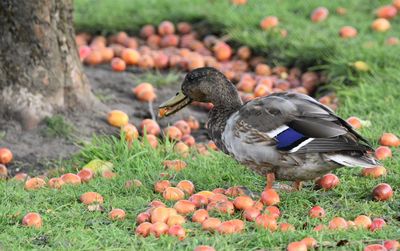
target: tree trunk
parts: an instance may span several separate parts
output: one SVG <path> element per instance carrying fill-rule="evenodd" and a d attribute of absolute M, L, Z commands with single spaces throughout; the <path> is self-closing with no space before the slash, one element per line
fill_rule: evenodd
<path fill-rule="evenodd" d="M 55 113 L 69 109 L 86 109 L 96 105 L 97 101 L 92 93 L 77 53 L 73 23 L 73 7 L 72 0 L 32 0 L 27 1 L 15 0 L 1 0 L 0 5 L 0 116 L 15 118 L 19 121 L 25 129 L 35 128 L 42 119 Z"/>

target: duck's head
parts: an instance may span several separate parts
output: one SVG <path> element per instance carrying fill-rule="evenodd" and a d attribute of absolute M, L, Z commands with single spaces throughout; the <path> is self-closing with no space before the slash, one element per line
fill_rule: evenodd
<path fill-rule="evenodd" d="M 159 106 L 159 115 L 162 117 L 171 115 L 182 109 L 193 101 L 212 103 L 216 106 L 234 106 L 241 105 L 241 101 L 235 87 L 221 72 L 214 68 L 208 67 L 202 67 L 204 68 L 199 68 L 192 71 L 187 74 L 181 86 L 181 90 L 173 97 Z"/>

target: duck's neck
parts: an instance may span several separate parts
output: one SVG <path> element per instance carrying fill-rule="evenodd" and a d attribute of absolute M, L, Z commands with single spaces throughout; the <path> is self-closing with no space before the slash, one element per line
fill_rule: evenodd
<path fill-rule="evenodd" d="M 242 103 L 239 98 L 237 101 L 229 104 L 217 105 L 214 106 L 209 113 L 207 125 L 209 135 L 216 144 L 218 148 L 225 152 L 227 151 L 222 141 L 222 133 L 224 132 L 227 121 L 233 113 L 239 110 L 242 105 Z"/>

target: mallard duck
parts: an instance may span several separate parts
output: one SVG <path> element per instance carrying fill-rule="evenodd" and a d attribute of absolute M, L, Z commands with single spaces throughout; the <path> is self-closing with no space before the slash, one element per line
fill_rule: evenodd
<path fill-rule="evenodd" d="M 210 102 L 214 105 L 210 112 L 207 124 L 209 136 L 224 153 L 228 154 L 257 173 L 267 177 L 267 187 L 271 188 L 275 179 L 293 181 L 296 189 L 300 189 L 301 181 L 314 179 L 342 166 L 351 167 L 355 166 L 370 167 L 378 163 L 370 154 L 372 146 L 344 120 L 338 116 L 329 108 L 309 96 L 303 94 L 288 92 L 275 93 L 265 97 L 255 99 L 243 104 L 234 85 L 220 72 L 213 68 L 205 67 L 196 69 L 187 74 L 181 86 L 181 90 L 174 97 L 159 106 L 160 116 L 169 116 L 180 110 L 193 101 Z"/>

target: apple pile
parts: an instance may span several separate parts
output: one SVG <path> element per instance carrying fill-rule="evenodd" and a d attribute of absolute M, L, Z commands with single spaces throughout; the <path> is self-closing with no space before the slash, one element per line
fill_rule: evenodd
<path fill-rule="evenodd" d="M 145 237 L 152 235 L 159 237 L 166 234 L 177 237 L 181 240 L 186 238 L 186 231 L 182 225 L 189 220 L 197 224 L 202 230 L 212 233 L 217 232 L 221 234 L 230 234 L 242 232 L 245 228 L 245 220 L 255 222 L 255 226 L 273 231 L 280 229 L 280 231 L 288 231 L 294 229 L 292 225 L 284 222 L 278 225 L 277 220 L 280 214 L 279 209 L 275 206 L 279 201 L 279 196 L 274 189 L 268 189 L 263 192 L 260 200 L 255 201 L 250 197 L 239 187 L 231 187 L 227 189 L 217 188 L 212 191 L 202 191 L 195 193 L 195 186 L 191 181 L 185 180 L 178 182 L 175 187 L 169 180 L 161 180 L 155 183 L 154 188 L 155 192 L 161 194 L 165 201 L 173 206 L 168 208 L 164 202 L 157 200 L 152 201 L 146 211 L 137 215 L 136 222 L 137 220 L 136 234 Z M 222 220 L 217 216 L 234 216 L 235 211 L 242 214 L 243 219 Z"/>
<path fill-rule="evenodd" d="M 200 126 L 199 122 L 194 117 L 190 116 L 184 120 L 178 120 L 172 125 L 167 127 L 162 130 L 157 122 L 151 119 L 144 119 L 139 126 L 142 137 L 142 142 L 147 143 L 153 148 L 157 148 L 159 144 L 157 137 L 162 135 L 171 141 L 176 142 L 173 150 L 184 157 L 188 156 L 191 147 L 195 148 L 201 155 L 209 155 L 208 149 L 218 150 L 214 142 L 210 140 L 207 144 L 201 143 L 196 143 L 195 138 L 190 134 L 194 131 L 198 130 Z M 120 128 L 124 134 L 127 142 L 131 143 L 139 138 L 139 130 L 136 126 L 129 122 L 129 117 L 125 112 L 118 110 L 113 110 L 108 113 L 107 120 L 110 125 Z"/>
<path fill-rule="evenodd" d="M 283 66 L 277 66 L 273 67 L 267 64 L 266 58 L 259 56 L 254 56 L 250 48 L 246 46 L 241 46 L 235 50 L 223 38 L 219 38 L 213 35 L 208 35 L 201 39 L 189 23 L 181 22 L 176 25 L 169 21 L 163 21 L 156 27 L 152 25 L 146 25 L 141 28 L 139 37 L 131 36 L 124 32 L 120 32 L 107 38 L 102 36 L 91 36 L 85 33 L 76 34 L 76 42 L 78 46 L 81 60 L 88 65 L 97 65 L 103 63 L 110 63 L 113 70 L 118 71 L 124 71 L 129 65 L 146 70 L 151 69 L 164 69 L 175 68 L 184 71 L 190 71 L 201 67 L 208 66 L 216 68 L 225 74 L 237 87 L 243 100 L 247 101 L 259 97 L 265 96 L 275 92 L 292 91 L 301 93 L 312 94 L 318 84 L 326 80 L 323 76 L 313 71 L 303 72 L 296 67 L 289 69 Z M 154 101 L 157 97 L 152 86 L 148 83 L 143 83 L 132 90 L 137 99 L 143 101 Z M 270 29 L 278 25 L 278 17 L 267 17 L 262 22 L 263 29 Z M 327 99 L 327 105 L 331 105 L 335 108 L 336 104 L 334 99 Z M 197 104 L 209 109 L 213 106 L 209 104 Z"/>
<path fill-rule="evenodd" d="M 147 209 L 137 215 L 136 220 L 137 225 L 135 231 L 138 236 L 146 237 L 151 236 L 159 237 L 163 235 L 175 236 L 180 240 L 185 239 L 191 231 L 184 228 L 185 224 L 190 221 L 197 224 L 193 227 L 210 233 L 231 234 L 243 232 L 247 228 L 255 228 L 264 229 L 271 232 L 278 231 L 282 232 L 295 231 L 295 227 L 290 223 L 279 220 L 284 218 L 279 208 L 280 196 L 274 189 L 265 189 L 258 200 L 247 195 L 245 190 L 238 185 L 227 189 L 217 188 L 211 191 L 204 191 L 196 192 L 194 184 L 188 180 L 179 181 L 176 185 L 169 180 L 159 180 L 154 185 L 154 191 L 162 195 L 164 201 L 154 200 L 149 203 Z M 314 231 L 331 230 L 329 231 L 364 229 L 374 232 L 383 229 L 387 223 L 381 218 L 372 219 L 366 215 L 360 215 L 352 220 L 347 220 L 338 216 L 331 218 L 327 225 L 321 224 L 314 227 Z M 300 241 L 291 243 L 287 246 L 287 250 L 305 250 L 317 247 L 318 243 L 313 237 L 306 237 Z M 308 212 L 309 218 L 323 219 L 327 217 L 325 211 L 321 206 L 315 205 Z M 386 245 L 396 245 L 396 241 L 388 240 Z M 184 164 L 174 159 L 180 165 Z"/>

